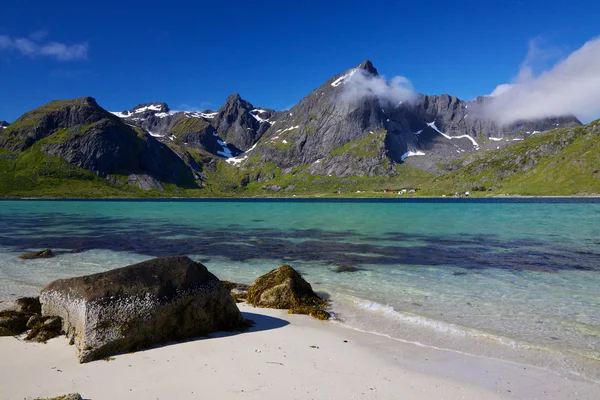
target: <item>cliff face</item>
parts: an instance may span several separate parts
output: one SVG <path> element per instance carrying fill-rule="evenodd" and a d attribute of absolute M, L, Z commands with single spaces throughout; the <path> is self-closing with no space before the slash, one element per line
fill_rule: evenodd
<path fill-rule="evenodd" d="M 76 166 L 93 172 L 102 178 L 111 175 L 127 176 L 129 183 L 145 182 L 139 187 L 162 189 L 162 183 L 172 183 L 185 187 L 196 187 L 192 171 L 181 158 L 167 147 L 142 130 L 138 131 L 98 106 L 93 98 L 88 97 L 69 101 L 55 101 L 28 113 L 17 120 L 0 134 L 0 146 L 15 152 L 24 152 L 36 144 L 43 153 L 60 158 Z"/>
<path fill-rule="evenodd" d="M 417 94 L 404 101 L 393 101 L 389 98 L 383 98 L 375 91 L 386 85 L 390 91 L 392 87 L 380 77 L 370 61 L 366 61 L 356 67 L 332 78 L 303 99 L 294 107 L 287 112 L 277 115 L 276 121 L 257 142 L 257 146 L 249 155 L 253 162 L 272 163 L 284 169 L 292 169 L 302 165 L 308 165 L 312 174 L 344 176 L 356 175 L 363 176 L 383 175 L 393 173 L 390 164 L 415 160 L 418 167 L 427 171 L 440 173 L 438 164 L 445 163 L 481 149 L 502 146 L 515 139 L 523 139 L 536 132 L 560 127 L 581 125 L 575 117 L 560 117 L 534 121 L 523 121 L 507 126 L 500 126 L 488 119 L 480 111 L 482 102 L 489 101 L 482 98 L 472 102 L 465 102 L 449 95 L 431 96 Z M 355 91 L 357 78 L 360 83 L 361 96 L 347 96 Z M 377 81 L 372 86 L 368 81 Z"/>
<path fill-rule="evenodd" d="M 237 94 L 233 94 L 227 98 L 225 103 L 217 112 L 215 116 L 211 121 L 219 135 L 238 149 L 245 151 L 252 147 L 262 135 L 271 125 L 269 118 L 273 116 L 274 111 L 270 110 L 257 109 L 250 103 L 244 100 Z"/>

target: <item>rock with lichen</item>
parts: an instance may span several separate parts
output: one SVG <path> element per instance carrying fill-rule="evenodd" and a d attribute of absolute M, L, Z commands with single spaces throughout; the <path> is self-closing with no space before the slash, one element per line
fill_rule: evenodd
<path fill-rule="evenodd" d="M 62 322 L 60 317 L 54 316 L 41 316 L 41 304 L 38 297 L 26 297 L 15 300 L 14 309 L 0 311 L 0 336 L 13 336 L 22 334 L 28 332 L 24 340 L 44 343 L 50 339 L 60 335 L 62 332 Z"/>
<path fill-rule="evenodd" d="M 33 315 L 28 321 L 26 326 L 29 330 L 24 340 L 45 343 L 49 340 L 62 334 L 62 318 L 55 316 L 47 316 Z"/>
<path fill-rule="evenodd" d="M 81 394 L 77 393 L 72 393 L 74 394 L 70 394 L 62 395 L 50 398 L 36 398 L 33 400 L 82 400 Z"/>
<path fill-rule="evenodd" d="M 288 309 L 290 313 L 307 314 L 319 319 L 327 319 L 331 316 L 325 310 L 327 305 L 327 301 L 319 297 L 313 290 L 310 284 L 294 269 L 290 265 L 285 265 L 259 277 L 248 290 L 247 297 L 247 302 L 255 306 L 282 309 Z"/>
<path fill-rule="evenodd" d="M 222 283 L 201 264 L 186 257 L 163 257 L 97 274 L 54 281 L 43 289 L 40 297 L 43 315 L 56 315 L 62 317 L 62 327 L 78 350 L 78 358 L 81 363 L 92 361 L 122 352 L 131 351 L 157 344 L 194 337 L 203 336 L 215 331 L 240 329 L 244 327 L 244 321 L 232 297 Z"/>
<path fill-rule="evenodd" d="M 13 310 L 2 310 L 0 313 L 0 336 L 12 336 L 19 335 L 27 331 L 27 323 L 32 314 L 28 313 L 25 313 Z"/>
<path fill-rule="evenodd" d="M 24 297 L 17 299 L 14 303 L 15 307 L 15 311 L 22 312 L 26 313 L 41 314 L 41 304 L 38 297 Z"/>

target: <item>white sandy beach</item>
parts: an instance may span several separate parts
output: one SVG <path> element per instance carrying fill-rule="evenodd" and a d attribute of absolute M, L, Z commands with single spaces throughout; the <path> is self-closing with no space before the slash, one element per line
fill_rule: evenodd
<path fill-rule="evenodd" d="M 246 317 L 257 323 L 250 331 L 238 334 L 215 334 L 209 338 L 168 345 L 134 353 L 115 356 L 113 360 L 78 364 L 75 357 L 76 351 L 64 336 L 50 340 L 47 344 L 27 343 L 12 337 L 0 337 L 0 399 L 18 400 L 77 392 L 87 399 L 338 399 L 600 399 L 600 385 L 565 378 L 551 372 L 518 364 L 419 346 L 349 329 L 334 323 L 318 321 L 306 316 L 288 315 L 285 311 L 253 308 L 242 304 L 240 308 Z"/>

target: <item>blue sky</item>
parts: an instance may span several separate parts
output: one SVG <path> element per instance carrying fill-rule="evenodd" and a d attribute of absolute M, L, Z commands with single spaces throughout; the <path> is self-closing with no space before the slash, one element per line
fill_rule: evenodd
<path fill-rule="evenodd" d="M 428 94 L 450 93 L 466 100 L 492 92 L 497 86 L 515 80 L 527 56 L 530 41 L 535 40 L 538 55 L 527 64 L 538 74 L 600 34 L 600 1 L 430 1 L 426 2 L 388 1 L 353 2 L 321 1 L 190 2 L 186 5 L 166 2 L 138 2 L 26 1 L 4 2 L 0 22 L 0 118 L 11 122 L 23 113 L 50 100 L 92 96 L 106 109 L 120 111 L 144 102 L 165 101 L 174 109 L 217 109 L 229 94 L 236 92 L 257 106 L 279 109 L 288 108 L 331 77 L 369 58 L 388 79 L 398 74 L 407 77 L 416 91 Z"/>

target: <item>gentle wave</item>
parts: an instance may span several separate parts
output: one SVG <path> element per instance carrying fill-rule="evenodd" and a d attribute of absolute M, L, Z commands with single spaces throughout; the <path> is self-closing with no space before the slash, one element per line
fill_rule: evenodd
<path fill-rule="evenodd" d="M 354 309 L 357 314 L 350 316 L 353 310 L 348 310 L 347 320 L 342 311 L 339 315 L 340 319 L 332 322 L 348 329 L 362 332 L 421 347 L 451 352 L 459 354 L 489 358 L 543 369 L 560 375 L 561 372 L 577 376 L 595 383 L 600 383 L 597 366 L 594 366 L 597 355 L 575 349 L 565 352 L 558 349 L 516 340 L 495 334 L 450 323 L 411 313 L 398 311 L 389 305 L 349 295 L 337 296 L 333 303 L 334 313 L 340 301 Z M 379 317 L 388 322 L 393 322 L 404 325 L 408 328 L 405 335 L 384 324 L 378 326 L 377 322 L 371 321 L 369 317 Z M 430 331 L 431 335 L 420 333 L 419 329 Z M 475 345 L 476 342 L 490 344 L 487 346 Z M 454 341 L 457 338 L 465 338 L 462 343 Z M 575 359 L 586 360 L 585 366 Z M 447 335 L 447 340 L 441 339 L 445 335 Z M 367 321 L 367 325 L 361 323 Z"/>
<path fill-rule="evenodd" d="M 549 350 L 542 347 L 516 341 L 512 339 L 489 333 L 441 321 L 410 313 L 400 312 L 389 305 L 384 305 L 373 301 L 357 298 L 352 298 L 353 302 L 359 308 L 368 312 L 376 313 L 395 320 L 432 329 L 438 332 L 467 337 L 474 337 L 493 341 L 508 346 L 515 348 L 530 349 L 538 349 Z"/>

